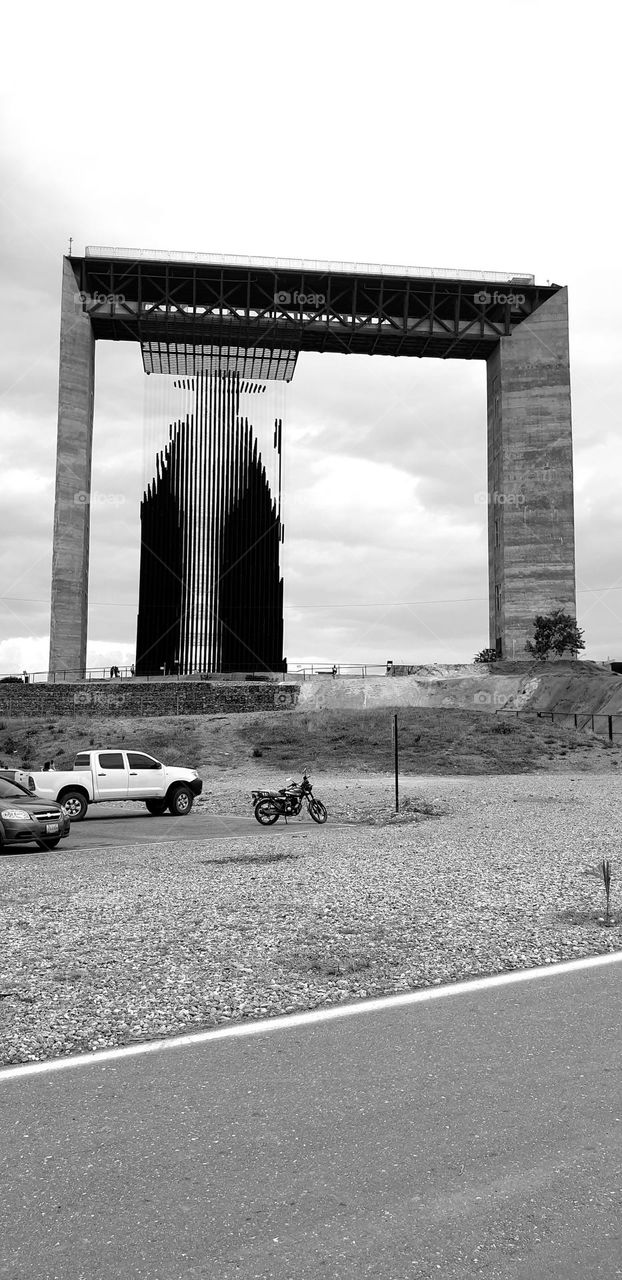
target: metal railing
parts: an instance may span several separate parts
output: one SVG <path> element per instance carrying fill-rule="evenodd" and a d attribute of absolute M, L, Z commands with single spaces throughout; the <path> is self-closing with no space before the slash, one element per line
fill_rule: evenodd
<path fill-rule="evenodd" d="M 521 282 L 533 286 L 536 278 L 530 273 L 493 271 L 478 269 L 436 268 L 407 265 L 399 265 L 308 259 L 280 258 L 172 250 L 151 250 L 128 247 L 85 246 L 85 258 L 116 258 L 146 261 L 156 261 L 234 267 L 249 269 L 257 268 L 283 272 L 335 274 L 409 277 L 455 281 L 460 280 L 501 283 Z"/>
<path fill-rule="evenodd" d="M 342 678 L 352 677 L 365 678 L 370 675 L 387 675 L 387 664 L 356 664 L 317 662 L 308 663 L 288 663 L 288 675 L 296 677 L 302 676 L 303 680 L 309 679 L 315 676 L 333 676 Z"/>
<path fill-rule="evenodd" d="M 136 674 L 132 665 L 118 667 L 119 677 L 111 676 L 111 667 L 96 667 L 83 670 L 64 669 L 51 672 L 47 671 L 13 672 L 0 673 L 0 681 L 15 683 L 69 683 L 97 681 L 110 681 L 115 679 L 141 681 L 183 681 L 207 679 L 231 678 L 231 673 L 201 673 L 181 674 L 160 669 L 147 673 Z M 242 678 L 269 678 L 286 680 L 288 675 L 305 679 L 318 675 L 333 675 L 333 664 L 338 677 L 363 677 L 389 674 L 386 664 L 356 663 L 310 662 L 306 663 L 288 663 L 287 672 L 272 672 L 236 673 Z"/>
<path fill-rule="evenodd" d="M 44 683 L 77 683 L 128 680 L 135 682 L 153 682 L 160 681 L 189 682 L 193 680 L 215 680 L 231 678 L 233 673 L 206 673 L 194 672 L 190 674 L 160 670 L 137 675 L 131 666 L 117 667 L 118 675 L 111 675 L 111 667 L 99 667 L 83 670 L 64 669 L 51 672 L 46 671 L 24 672 L 20 675 L 13 673 L 0 674 L 0 682 L 25 684 Z M 286 673 L 261 671 L 250 673 L 235 673 L 242 680 L 254 678 L 264 680 L 269 679 L 282 681 L 287 679 Z"/>
<path fill-rule="evenodd" d="M 43 671 L 24 671 L 20 674 L 13 672 L 3 673 L 0 677 L 0 682 L 29 684 L 34 683 L 56 683 L 95 680 L 113 679 L 110 667 L 104 668 L 99 667 L 85 670 L 64 669 L 50 673 L 47 669 Z M 132 666 L 119 667 L 119 678 L 133 678 Z M 162 678 L 161 672 L 158 678 Z"/>
<path fill-rule="evenodd" d="M 607 737 L 612 743 L 617 736 L 622 737 L 622 713 L 577 712 L 519 709 L 501 707 L 496 709 L 496 714 L 514 715 L 518 717 L 528 718 L 549 719 L 552 724 L 559 723 L 561 727 L 573 727 L 580 731 L 591 730 L 596 736 Z"/>

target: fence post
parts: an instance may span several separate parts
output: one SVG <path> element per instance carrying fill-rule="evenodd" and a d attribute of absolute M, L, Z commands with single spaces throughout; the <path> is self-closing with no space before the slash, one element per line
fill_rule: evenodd
<path fill-rule="evenodd" d="M 394 716 L 393 726 L 394 738 L 394 757 L 395 779 L 395 812 L 399 813 L 399 795 L 398 772 L 398 718 L 397 713 Z"/>

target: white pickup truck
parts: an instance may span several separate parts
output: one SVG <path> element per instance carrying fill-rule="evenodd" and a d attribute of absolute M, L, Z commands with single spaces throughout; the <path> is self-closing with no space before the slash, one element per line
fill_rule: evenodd
<path fill-rule="evenodd" d="M 172 816 L 183 816 L 190 811 L 195 796 L 201 793 L 203 784 L 196 771 L 188 768 L 167 766 L 142 751 L 115 748 L 79 752 L 75 758 L 73 770 L 59 771 L 52 769 L 28 773 L 33 780 L 37 797 L 60 803 L 72 821 L 78 821 L 85 817 L 89 804 L 123 800 L 143 801 L 151 815 L 162 815 L 167 809 Z"/>

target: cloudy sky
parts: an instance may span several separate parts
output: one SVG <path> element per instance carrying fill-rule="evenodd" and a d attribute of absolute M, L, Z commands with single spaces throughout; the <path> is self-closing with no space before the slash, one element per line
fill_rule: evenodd
<path fill-rule="evenodd" d="M 445 4 L 348 2 L 200 4 L 108 3 L 104 10 L 62 2 L 33 4 L 3 19 L 5 62 L 0 90 L 1 128 L 0 559 L 0 673 L 47 668 L 62 254 L 89 244 L 522 272 L 569 285 L 576 504 L 578 617 L 591 659 L 622 658 L 622 566 L 620 562 L 621 262 L 619 252 L 619 55 L 616 5 L 596 0 L 588 6 L 563 0 L 446 0 Z M 284 516 L 285 650 L 290 662 L 467 661 L 488 642 L 485 489 L 485 367 L 483 363 L 302 355 L 286 399 Z M 144 376 L 137 347 L 102 343 L 97 348 L 93 490 L 117 499 L 93 504 L 88 664 L 127 663 L 134 658 L 143 464 Z"/>

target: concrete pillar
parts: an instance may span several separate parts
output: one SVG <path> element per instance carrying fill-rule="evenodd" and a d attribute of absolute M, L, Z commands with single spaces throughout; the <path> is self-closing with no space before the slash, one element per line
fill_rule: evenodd
<path fill-rule="evenodd" d="M 573 485 L 567 291 L 564 287 L 501 341 L 487 362 L 490 646 L 500 648 L 504 659 L 528 660 L 524 642 L 533 636 L 533 616 L 560 607 L 576 618 Z"/>
<path fill-rule="evenodd" d="M 90 318 L 83 312 L 78 294 L 80 288 L 69 259 L 63 258 L 57 449 L 52 577 L 49 673 L 71 672 L 74 677 L 84 674 L 86 663 L 91 472 L 94 393 L 94 359 L 95 343 Z"/>

